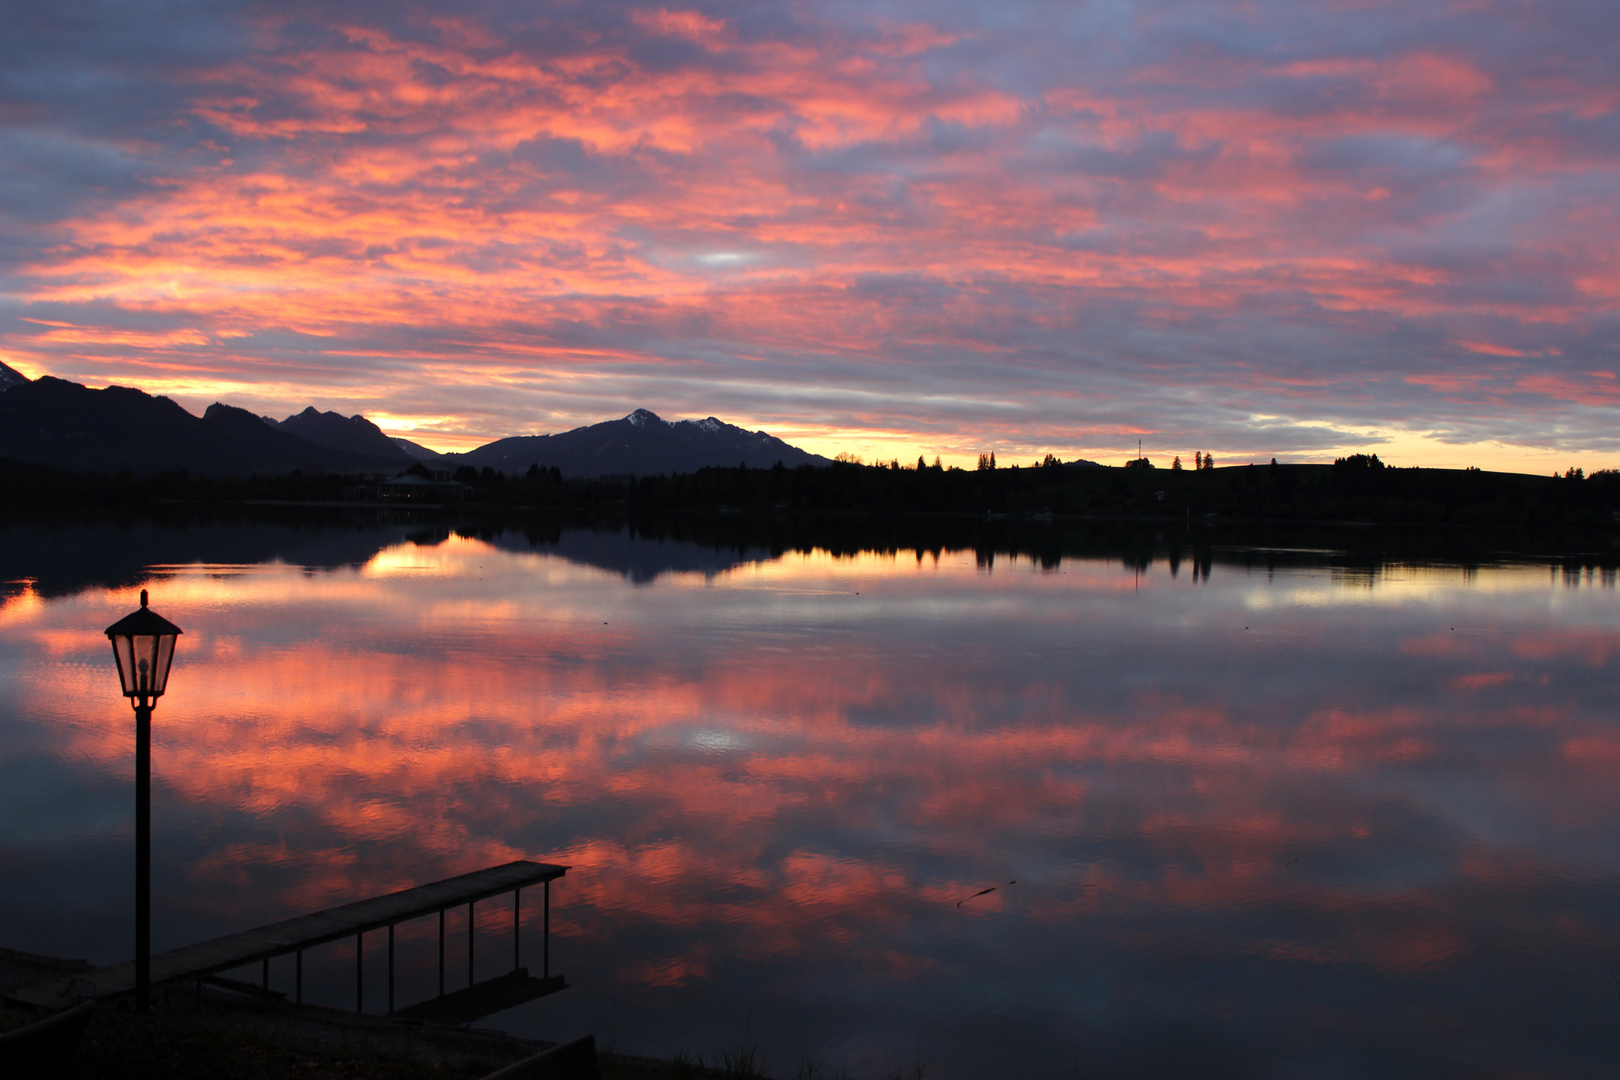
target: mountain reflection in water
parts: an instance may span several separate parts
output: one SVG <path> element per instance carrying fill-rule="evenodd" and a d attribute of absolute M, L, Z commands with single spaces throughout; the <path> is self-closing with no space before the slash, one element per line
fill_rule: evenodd
<path fill-rule="evenodd" d="M 945 542 L 801 545 L 764 535 L 723 543 L 557 527 L 453 532 L 411 521 L 263 521 L 15 524 L 0 531 L 0 862 L 0 945 L 114 961 L 128 952 L 132 727 L 99 629 L 127 611 L 139 586 L 186 631 L 169 691 L 155 713 L 156 940 L 159 949 L 518 857 L 573 865 L 554 891 L 553 962 L 574 988 L 485 1021 L 545 1038 L 590 1031 L 630 1052 L 718 1051 L 756 1042 L 783 1075 L 810 1055 L 870 1077 L 921 1061 L 930 1076 L 1593 1076 L 1620 1050 L 1616 675 L 1620 614 L 1612 568 L 1496 558 L 1460 566 L 1153 536 Z"/>

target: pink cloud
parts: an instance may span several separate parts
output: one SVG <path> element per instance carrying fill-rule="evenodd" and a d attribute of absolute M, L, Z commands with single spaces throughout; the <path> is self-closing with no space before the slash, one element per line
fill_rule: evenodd
<path fill-rule="evenodd" d="M 1427 423 L 1434 407 L 1496 439 L 1531 438 L 1542 414 L 1503 418 L 1498 381 L 1556 402 L 1603 399 L 1571 396 L 1616 301 L 1613 216 L 1602 189 L 1615 164 L 1581 131 L 1617 93 L 1605 77 L 1506 67 L 1470 40 L 1412 40 L 1360 51 L 1298 12 L 1276 30 L 1305 35 L 1273 63 L 1242 49 L 1146 47 L 1128 63 L 1102 50 L 1077 63 L 1012 62 L 990 27 L 938 20 L 859 25 L 810 9 L 778 22 L 720 19 L 689 8 L 639 7 L 578 22 L 509 28 L 479 9 L 309 25 L 284 16 L 257 24 L 252 46 L 177 69 L 170 111 L 122 152 L 167 164 L 161 176 L 113 200 L 85 200 L 23 254 L 15 291 L 37 322 L 0 327 L 0 347 L 29 367 L 83 376 L 164 366 L 227 384 L 314 366 L 330 374 L 281 384 L 293 408 L 340 384 L 349 403 L 409 412 L 399 400 L 457 372 L 473 438 L 521 431 L 523 409 L 477 394 L 477 384 L 592 387 L 587 398 L 671 392 L 698 401 L 705 383 L 733 387 L 744 420 L 774 413 L 785 389 L 822 370 L 799 428 L 830 430 L 858 410 L 873 435 L 921 435 L 915 382 L 925 372 L 952 402 L 1005 401 L 1017 420 L 950 404 L 952 425 L 1005 438 L 1188 425 L 1205 446 L 1248 429 L 1242 410 L 1186 412 L 1165 387 L 1194 384 L 1288 418 L 1296 439 L 1324 424 Z M 1507 363 L 1492 379 L 1429 370 L 1436 340 Z M 674 365 L 682 379 L 658 384 L 643 374 Z M 159 141 L 196 129 L 174 154 Z"/>

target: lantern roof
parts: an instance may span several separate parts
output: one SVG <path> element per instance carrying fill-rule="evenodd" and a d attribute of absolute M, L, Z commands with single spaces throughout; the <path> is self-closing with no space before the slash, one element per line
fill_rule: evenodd
<path fill-rule="evenodd" d="M 107 628 L 105 632 L 109 637 L 175 635 L 183 633 L 181 628 L 149 609 L 147 591 L 143 589 L 140 596 L 140 608 Z"/>

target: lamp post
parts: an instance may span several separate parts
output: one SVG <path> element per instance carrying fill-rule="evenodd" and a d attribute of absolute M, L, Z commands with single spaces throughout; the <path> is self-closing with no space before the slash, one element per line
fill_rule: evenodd
<path fill-rule="evenodd" d="M 141 590 L 139 609 L 107 628 L 117 664 L 123 694 L 131 700 L 136 716 L 136 974 L 138 1008 L 142 1013 L 150 1009 L 150 885 L 151 858 L 150 749 L 151 715 L 155 700 L 163 695 L 180 628 L 149 609 L 147 590 Z"/>

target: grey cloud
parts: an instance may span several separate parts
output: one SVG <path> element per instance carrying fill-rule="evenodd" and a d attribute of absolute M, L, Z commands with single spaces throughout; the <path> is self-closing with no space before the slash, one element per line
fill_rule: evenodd
<path fill-rule="evenodd" d="M 0 212 L 21 223 L 36 224 L 61 220 L 91 202 L 108 206 L 148 188 L 154 165 L 140 156 L 105 142 L 84 140 L 65 133 L 45 130 L 0 130 Z"/>
<path fill-rule="evenodd" d="M 1359 13 L 1270 0 L 1245 8 L 1209 3 L 1059 5 L 951 3 L 701 5 L 747 41 L 786 40 L 807 48 L 875 47 L 897 25 L 927 21 L 962 37 L 898 66 L 945 101 L 959 88 L 1000 88 L 1024 103 L 1021 119 L 992 126 L 930 117 L 920 131 L 819 150 L 806 147 L 791 116 L 757 149 L 591 151 L 581 140 L 538 138 L 424 178 L 370 180 L 347 191 L 347 213 L 374 211 L 404 191 L 495 217 L 545 205 L 563 189 L 583 191 L 614 242 L 597 248 L 566 236 L 511 237 L 461 251 L 454 236 L 400 235 L 386 241 L 288 237 L 284 254 L 216 258 L 348 260 L 358 273 L 416 252 L 439 251 L 461 273 L 522 280 L 535 300 L 532 318 L 469 327 L 436 325 L 430 306 L 415 325 L 349 325 L 337 341 L 272 328 L 185 355 L 248 386 L 264 369 L 337 388 L 390 380 L 399 407 L 454 408 L 508 430 L 557 413 L 641 403 L 676 412 L 781 410 L 821 418 L 874 418 L 931 434 L 1009 424 L 1051 439 L 1065 430 L 1150 428 L 1207 449 L 1268 438 L 1280 453 L 1307 454 L 1339 437 L 1324 425 L 1427 425 L 1452 438 L 1615 446 L 1611 411 L 1515 389 L 1517 377 L 1613 367 L 1618 331 L 1608 301 L 1582 292 L 1581 277 L 1607 264 L 1620 115 L 1577 111 L 1546 87 L 1561 79 L 1597 100 L 1620 84 L 1613 5 L 1589 3 L 1456 14 L 1437 0 Z M 233 138 L 195 117 L 196 80 L 240 61 L 275 74 L 278 62 L 312 45 L 360 51 L 333 28 L 343 22 L 384 28 L 397 39 L 442 43 L 446 33 L 395 4 L 363 3 L 12 5 L 0 24 L 0 259 L 15 269 L 61 247 L 52 224 L 149 196 L 155 184 L 231 154 L 240 170 L 315 181 L 344 146 L 411 147 L 417 136 L 382 130 L 280 139 Z M 608 43 L 658 73 L 735 68 L 744 61 L 637 29 L 623 4 L 458 4 L 452 12 L 491 29 L 496 43 L 470 52 L 556 60 Z M 1276 203 L 1263 238 L 1196 191 L 1197 177 L 1232 163 L 1235 146 L 1218 134 L 1186 139 L 1156 118 L 1207 108 L 1307 123 L 1276 136 L 1302 189 Z M 1277 75 L 1288 62 L 1334 58 L 1385 62 L 1424 49 L 1469 60 L 1497 84 L 1452 128 L 1436 134 L 1411 121 L 1442 107 L 1415 94 L 1391 105 L 1362 74 Z M 1009 249 L 1101 259 L 1099 277 L 1084 285 L 1023 278 L 970 263 L 948 272 L 912 266 L 974 250 L 976 224 L 930 190 L 944 184 L 987 201 L 1020 185 L 1051 200 L 993 238 Z M 91 301 L 71 306 L 27 302 L 31 281 L 13 272 L 0 330 L 71 372 L 111 372 L 143 351 L 108 345 L 99 358 L 47 344 L 34 318 L 151 329 L 206 325 L 209 312 L 139 312 Z M 786 186 L 799 205 L 661 226 L 613 218 L 616 203 L 750 166 Z M 522 368 L 523 349 L 553 347 L 648 359 L 576 362 L 569 380 L 537 371 L 535 385 L 495 402 L 483 386 L 424 387 L 411 356 L 420 352 Z M 642 261 L 704 277 L 717 302 L 706 310 L 632 297 L 564 295 L 564 277 Z M 728 313 L 757 300 L 838 312 L 837 330 L 864 329 L 858 356 L 809 340 L 789 347 Z M 1479 388 L 1442 391 L 1406 379 L 1480 368 L 1459 340 L 1481 340 L 1542 355 L 1507 359 Z M 1133 133 L 1089 134 L 1107 118 L 1092 108 L 1069 116 L 1042 96 L 1064 86 L 1109 97 Z M 805 279 L 769 288 L 698 262 L 722 247 Z M 822 249 L 790 234 L 836 199 L 859 224 Z M 740 93 L 710 100 L 709 124 L 784 109 L 784 103 Z M 1545 146 L 1537 171 L 1504 177 L 1485 167 L 1496 148 Z M 1336 295 L 1311 280 L 1313 256 L 1365 265 L 1370 282 L 1346 270 Z M 312 105 L 266 88 L 252 107 L 258 119 L 301 117 Z M 1199 268 L 1180 282 L 1134 265 L 1173 256 Z M 1387 198 L 1360 204 L 1315 183 L 1386 188 Z M 416 77 L 437 87 L 454 78 L 449 69 L 418 60 Z M 1348 113 L 1381 120 L 1352 135 L 1326 121 Z M 1362 294 L 1409 276 L 1386 310 Z M 1537 320 L 1539 307 L 1587 311 L 1568 325 Z M 862 269 L 816 276 L 826 250 Z M 1195 190 L 1163 193 L 1150 182 L 1174 175 Z M 1071 210 L 1092 220 L 1074 228 L 1055 219 Z"/>

